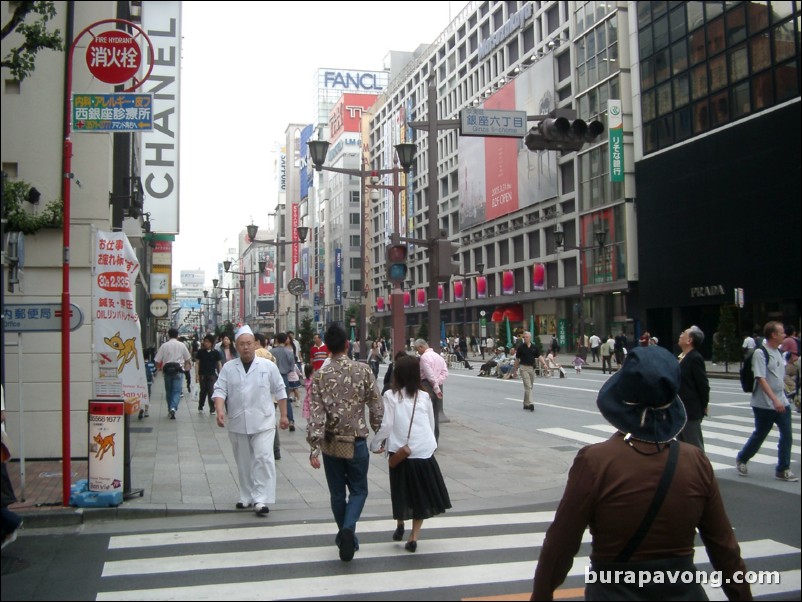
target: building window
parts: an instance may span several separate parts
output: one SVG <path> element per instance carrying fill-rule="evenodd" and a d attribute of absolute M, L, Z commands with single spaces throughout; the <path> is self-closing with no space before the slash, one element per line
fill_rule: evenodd
<path fill-rule="evenodd" d="M 350 225 L 355 226 L 359 226 L 361 222 L 360 215 L 359 213 L 350 213 L 349 216 L 349 221 Z"/>
<path fill-rule="evenodd" d="M 695 135 L 717 128 L 799 95 L 800 28 L 802 9 L 796 2 L 716 2 L 675 3 L 653 2 L 638 3 L 638 39 L 641 52 L 640 67 L 644 152 L 649 153 L 686 138 L 689 130 Z M 594 84 L 588 67 L 588 86 Z M 581 82 L 582 72 L 578 66 L 577 72 Z M 590 54 L 584 59 L 589 64 Z"/>

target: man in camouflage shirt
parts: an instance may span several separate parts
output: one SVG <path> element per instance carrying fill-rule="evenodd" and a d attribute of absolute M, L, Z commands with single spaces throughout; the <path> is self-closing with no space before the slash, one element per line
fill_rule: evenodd
<path fill-rule="evenodd" d="M 375 434 L 381 426 L 383 415 L 383 407 L 372 371 L 368 366 L 348 359 L 346 354 L 347 344 L 347 334 L 341 326 L 333 323 L 325 333 L 325 341 L 331 356 L 330 363 L 315 373 L 312 383 L 311 413 L 307 429 L 307 439 L 311 447 L 310 464 L 315 469 L 320 468 L 321 445 L 327 432 L 331 434 L 356 437 L 353 459 L 343 459 L 323 453 L 323 464 L 330 495 L 331 508 L 338 527 L 338 533 L 335 542 L 338 547 L 341 560 L 350 561 L 359 545 L 355 534 L 356 524 L 359 519 L 368 494 L 368 484 L 369 452 L 366 439 L 369 433 L 365 418 L 365 405 L 369 409 L 370 425 Z M 346 487 L 350 495 L 346 500 Z"/>

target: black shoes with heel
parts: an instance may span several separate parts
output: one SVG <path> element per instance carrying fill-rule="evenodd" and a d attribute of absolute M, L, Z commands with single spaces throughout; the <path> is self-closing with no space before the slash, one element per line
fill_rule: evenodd
<path fill-rule="evenodd" d="M 405 530 L 405 527 L 402 525 L 396 527 L 396 529 L 393 534 L 392 539 L 395 541 L 402 541 Z"/>
<path fill-rule="evenodd" d="M 411 553 L 415 553 L 417 549 L 417 541 L 411 540 L 413 541 L 408 541 L 405 545 L 405 549 Z"/>

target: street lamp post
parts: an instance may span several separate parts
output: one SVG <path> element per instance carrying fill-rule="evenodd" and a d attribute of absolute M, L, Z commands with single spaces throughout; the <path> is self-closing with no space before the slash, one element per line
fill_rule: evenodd
<path fill-rule="evenodd" d="M 258 260 L 258 269 L 255 271 L 235 271 L 231 270 L 232 262 L 228 260 L 223 261 L 224 271 L 229 274 L 241 276 L 240 277 L 241 286 L 245 282 L 245 278 L 251 276 L 264 274 L 266 264 L 266 260 Z M 246 314 L 246 309 L 252 309 L 253 305 L 250 301 L 250 296 L 246 294 L 244 286 L 242 286 L 242 290 L 240 294 L 240 307 L 243 311 L 243 322 Z M 250 280 L 251 284 L 251 292 L 253 289 L 253 280 Z M 244 261 L 244 256 L 243 256 L 237 261 Z M 246 298 L 248 299 L 247 308 L 246 307 Z"/>
<path fill-rule="evenodd" d="M 579 251 L 579 294 L 580 298 L 578 315 L 579 319 L 579 351 L 585 350 L 584 327 L 584 253 L 595 248 L 601 250 L 605 248 L 607 232 L 599 226 L 594 226 L 594 234 L 596 245 L 580 246 L 564 246 L 564 239 L 565 236 L 562 225 L 558 222 L 555 226 L 554 233 L 557 250 L 575 250 Z"/>
<path fill-rule="evenodd" d="M 301 244 L 305 243 L 309 231 L 309 227 L 301 226 L 297 227 L 296 232 L 298 240 L 285 241 L 275 240 L 260 240 L 256 238 L 258 233 L 259 226 L 252 223 L 246 226 L 249 240 L 253 244 L 280 247 L 293 244 L 297 242 Z M 278 304 L 280 283 L 278 266 L 276 266 L 276 300 L 274 310 L 275 315 L 278 316 L 279 310 Z M 259 261 L 260 270 L 264 273 L 265 262 L 262 260 Z M 277 262 L 280 256 L 277 251 Z"/>
<path fill-rule="evenodd" d="M 462 274 L 458 273 L 453 275 L 463 278 L 463 303 L 462 326 L 462 331 L 461 336 L 466 337 L 466 324 L 467 302 L 467 290 L 464 279 L 474 276 L 479 276 L 483 275 L 484 267 L 485 267 L 483 263 L 476 263 L 476 272 L 471 272 Z"/>
<path fill-rule="evenodd" d="M 359 177 L 361 181 L 362 219 L 362 232 L 364 237 L 366 222 L 366 206 L 364 195 L 366 184 L 365 179 L 371 176 L 371 183 L 366 186 L 375 190 L 382 189 L 393 192 L 394 209 L 393 213 L 394 231 L 392 235 L 393 244 L 400 244 L 400 215 L 399 198 L 402 187 L 398 184 L 399 170 L 398 163 L 392 168 L 367 171 L 364 160 L 360 169 L 353 169 L 324 166 L 329 144 L 328 140 L 310 140 L 308 144 L 311 161 L 317 171 L 326 171 Z M 403 349 L 403 332 L 405 322 L 403 308 L 403 293 L 399 284 L 395 284 L 391 297 L 391 308 L 393 319 L 393 355 Z M 403 173 L 409 173 L 413 163 L 416 147 L 414 143 L 401 143 L 395 145 L 397 160 Z M 360 348 L 366 348 L 367 312 L 362 309 L 360 320 Z M 368 241 L 362 240 L 362 290 L 364 294 L 367 280 L 365 272 L 365 252 Z M 378 184 L 378 176 L 393 174 L 393 185 Z"/>

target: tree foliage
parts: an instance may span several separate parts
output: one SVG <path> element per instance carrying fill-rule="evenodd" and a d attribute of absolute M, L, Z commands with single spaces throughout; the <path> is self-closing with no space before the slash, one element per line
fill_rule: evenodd
<path fill-rule="evenodd" d="M 64 209 L 63 201 L 60 199 L 49 202 L 41 212 L 34 213 L 25 207 L 25 202 L 31 199 L 31 185 L 23 181 L 10 181 L 5 183 L 3 198 L 3 218 L 7 220 L 6 230 L 21 232 L 25 234 L 34 234 L 42 228 L 59 228 L 63 225 Z"/>
<path fill-rule="evenodd" d="M 311 348 L 315 331 L 313 328 L 311 318 L 303 318 L 301 321 L 301 326 L 298 334 L 302 357 L 302 361 L 305 363 L 311 363 Z"/>
<path fill-rule="evenodd" d="M 713 337 L 713 361 L 722 363 L 727 362 L 738 363 L 742 358 L 741 342 L 738 337 L 735 319 L 735 308 L 731 305 L 722 305 L 720 309 L 720 315 L 718 328 Z"/>
<path fill-rule="evenodd" d="M 428 322 L 424 319 L 419 326 L 417 333 L 416 339 L 422 339 L 428 341 Z"/>
<path fill-rule="evenodd" d="M 33 73 L 37 53 L 43 49 L 58 51 L 63 50 L 63 42 L 60 31 L 56 29 L 52 31 L 48 30 L 48 22 L 55 17 L 56 12 L 54 2 L 40 1 L 18 1 L 8 22 L 3 25 L 0 39 L 4 39 L 13 33 L 21 35 L 23 39 L 17 46 L 13 47 L 0 63 L 3 68 L 9 69 L 15 80 L 22 81 Z"/>

